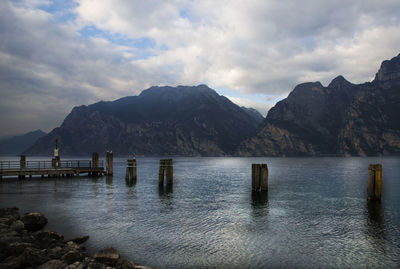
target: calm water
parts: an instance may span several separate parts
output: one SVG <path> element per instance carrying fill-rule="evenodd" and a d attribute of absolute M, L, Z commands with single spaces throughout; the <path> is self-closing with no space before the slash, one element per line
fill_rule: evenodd
<path fill-rule="evenodd" d="M 136 186 L 125 185 L 125 159 L 116 158 L 114 164 L 115 173 L 113 177 L 60 179 L 4 180 L 0 185 L 0 203 L 2 207 L 16 205 L 23 213 L 34 210 L 44 212 L 49 218 L 48 228 L 64 233 L 68 237 L 80 235 L 91 235 L 86 245 L 90 253 L 106 246 L 115 246 L 122 256 L 138 263 L 163 268 L 202 267 L 215 268 L 398 268 L 400 264 L 400 158 L 174 158 L 174 190 L 158 190 L 158 158 L 138 158 L 138 180 Z M 367 165 L 378 162 L 383 164 L 383 198 L 381 204 L 367 204 L 366 197 Z M 270 173 L 268 195 L 255 197 L 251 193 L 251 163 L 268 163 Z"/>

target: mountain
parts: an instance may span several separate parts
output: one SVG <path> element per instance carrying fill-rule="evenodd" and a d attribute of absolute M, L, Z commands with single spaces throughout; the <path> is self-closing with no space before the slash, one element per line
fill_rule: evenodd
<path fill-rule="evenodd" d="M 0 139 L 0 155 L 18 155 L 33 145 L 37 140 L 38 139 L 46 135 L 46 133 L 40 130 L 36 130 L 36 131 L 29 132 L 25 134 L 21 135 L 4 137 Z"/>
<path fill-rule="evenodd" d="M 101 153 L 112 149 L 116 154 L 125 155 L 131 154 L 152 156 L 163 155 L 198 156 L 221 156 L 233 153 L 242 140 L 254 134 L 258 124 L 255 119 L 238 106 L 205 85 L 198 86 L 152 87 L 143 91 L 140 95 L 126 97 L 110 102 L 100 102 L 87 106 L 75 107 L 65 119 L 61 126 L 53 130 L 46 136 L 38 140 L 26 153 L 30 155 L 51 155 L 56 137 L 59 141 L 60 155 L 74 155 L 89 154 L 93 152 Z"/>
<path fill-rule="evenodd" d="M 263 121 L 264 118 L 261 113 L 257 110 L 253 108 L 250 108 L 242 106 L 240 107 L 250 116 L 259 124 Z"/>
<path fill-rule="evenodd" d="M 253 137 L 247 139 L 241 143 L 236 153 L 237 155 L 252 156 L 298 156 L 341 155 L 362 156 L 373 155 L 400 155 L 400 54 L 390 60 L 383 62 L 373 81 L 358 85 L 350 83 L 342 76 L 337 76 L 326 88 L 319 82 L 298 84 L 285 100 L 279 102 L 271 109 Z"/>

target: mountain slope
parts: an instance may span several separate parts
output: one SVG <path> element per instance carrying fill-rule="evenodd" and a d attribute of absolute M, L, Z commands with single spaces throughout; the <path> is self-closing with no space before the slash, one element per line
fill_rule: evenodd
<path fill-rule="evenodd" d="M 267 116 L 258 129 L 256 135 L 242 142 L 237 151 L 237 155 L 254 156 L 282 156 L 347 155 L 354 155 L 359 156 L 383 154 L 400 154 L 400 54 L 389 61 L 384 61 L 374 80 L 370 83 L 356 85 L 349 82 L 342 76 L 337 77 L 326 87 L 322 86 L 320 82 L 300 84 L 291 92 L 287 98 L 279 102 L 269 111 Z"/>
<path fill-rule="evenodd" d="M 16 155 L 20 154 L 34 144 L 37 140 L 37 139 L 46 135 L 46 133 L 40 130 L 36 130 L 36 131 L 29 132 L 25 134 L 6 138 L 0 139 L 0 155 Z"/>
<path fill-rule="evenodd" d="M 51 154 L 55 139 L 58 138 L 61 154 L 73 155 L 112 150 L 117 154 L 156 155 L 213 156 L 221 156 L 227 154 L 232 154 L 242 140 L 254 134 L 258 123 L 238 106 L 234 104 L 228 99 L 219 95 L 213 90 L 204 85 L 189 87 L 184 86 L 172 87 L 152 87 L 144 91 L 138 96 L 125 97 L 112 102 L 101 102 L 87 106 L 75 107 L 59 128 L 54 129 L 50 134 L 42 138 L 26 152 L 27 154 L 44 155 Z"/>

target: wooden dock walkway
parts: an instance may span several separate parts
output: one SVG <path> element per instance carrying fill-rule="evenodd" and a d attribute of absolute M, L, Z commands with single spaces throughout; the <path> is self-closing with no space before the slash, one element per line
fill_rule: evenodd
<path fill-rule="evenodd" d="M 64 160 L 55 162 L 54 160 L 48 161 L 6 161 L 2 160 L 0 163 L 0 180 L 4 177 L 11 177 L 15 176 L 22 179 L 27 177 L 32 178 L 32 176 L 51 177 L 67 177 L 78 176 L 85 173 L 89 175 L 97 176 L 105 174 L 103 162 L 102 160 L 98 160 L 94 161 L 90 160 Z"/>

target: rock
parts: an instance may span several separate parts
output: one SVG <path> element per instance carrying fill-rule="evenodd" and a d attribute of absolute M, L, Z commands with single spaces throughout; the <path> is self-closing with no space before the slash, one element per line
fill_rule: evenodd
<path fill-rule="evenodd" d="M 87 267 L 86 265 L 81 262 L 75 262 L 63 268 L 64 269 L 83 269 Z"/>
<path fill-rule="evenodd" d="M 51 260 L 50 259 L 47 254 L 48 254 L 46 250 L 42 250 L 34 248 L 28 247 L 27 247 L 21 255 L 22 262 L 22 266 L 28 267 L 29 266 L 37 266 L 43 264 L 49 260 Z"/>
<path fill-rule="evenodd" d="M 66 252 L 62 247 L 58 246 L 55 247 L 49 250 L 49 257 L 53 259 L 60 259 Z"/>
<path fill-rule="evenodd" d="M 58 233 L 51 231 L 46 230 L 42 231 L 38 231 L 35 235 L 36 241 L 36 243 L 40 245 L 41 248 L 48 248 L 48 249 L 63 245 L 64 241 L 64 236 Z"/>
<path fill-rule="evenodd" d="M 89 263 L 87 269 L 106 269 L 106 265 L 105 264 L 96 262 L 91 262 L 93 263 Z"/>
<path fill-rule="evenodd" d="M 116 265 L 116 269 L 132 269 L 136 268 L 137 265 L 128 260 L 124 259 L 120 259 L 120 261 L 119 259 Z"/>
<path fill-rule="evenodd" d="M 11 225 L 10 229 L 17 232 L 22 232 L 24 229 L 24 224 L 21 220 L 17 220 L 15 221 L 11 224 Z"/>
<path fill-rule="evenodd" d="M 48 222 L 46 217 L 43 214 L 34 212 L 36 213 L 28 213 L 23 216 L 22 221 L 24 223 L 26 231 L 27 230 L 32 231 L 36 231 L 42 229 L 47 223 Z"/>
<path fill-rule="evenodd" d="M 67 263 L 67 264 L 71 264 L 78 261 L 82 261 L 84 257 L 83 253 L 82 253 L 78 251 L 70 251 L 63 255 L 61 259 Z"/>
<path fill-rule="evenodd" d="M 33 244 L 21 242 L 12 242 L 4 249 L 4 253 L 9 256 L 18 256 L 24 252 L 27 247 L 31 247 L 30 248 L 34 247 Z"/>
<path fill-rule="evenodd" d="M 60 260 L 54 259 L 53 260 L 49 260 L 49 261 L 37 267 L 37 269 L 53 269 L 66 268 L 64 267 L 68 264 Z"/>
<path fill-rule="evenodd" d="M 104 263 L 107 265 L 114 266 L 118 260 L 119 258 L 119 253 L 113 248 L 109 247 L 101 250 L 95 253 L 93 256 L 96 261 Z"/>
<path fill-rule="evenodd" d="M 0 268 L 3 269 L 9 269 L 20 268 L 22 263 L 22 262 L 20 257 L 10 256 L 9 257 L 4 260 L 4 261 L 0 263 Z"/>
<path fill-rule="evenodd" d="M 80 236 L 82 237 L 78 237 L 65 241 L 68 242 L 73 242 L 79 244 L 81 244 L 85 242 L 89 239 L 89 236 Z"/>
<path fill-rule="evenodd" d="M 16 219 L 20 219 L 19 210 L 17 207 L 12 207 L 10 208 L 0 208 L 0 218 L 12 216 L 13 217 Z"/>

